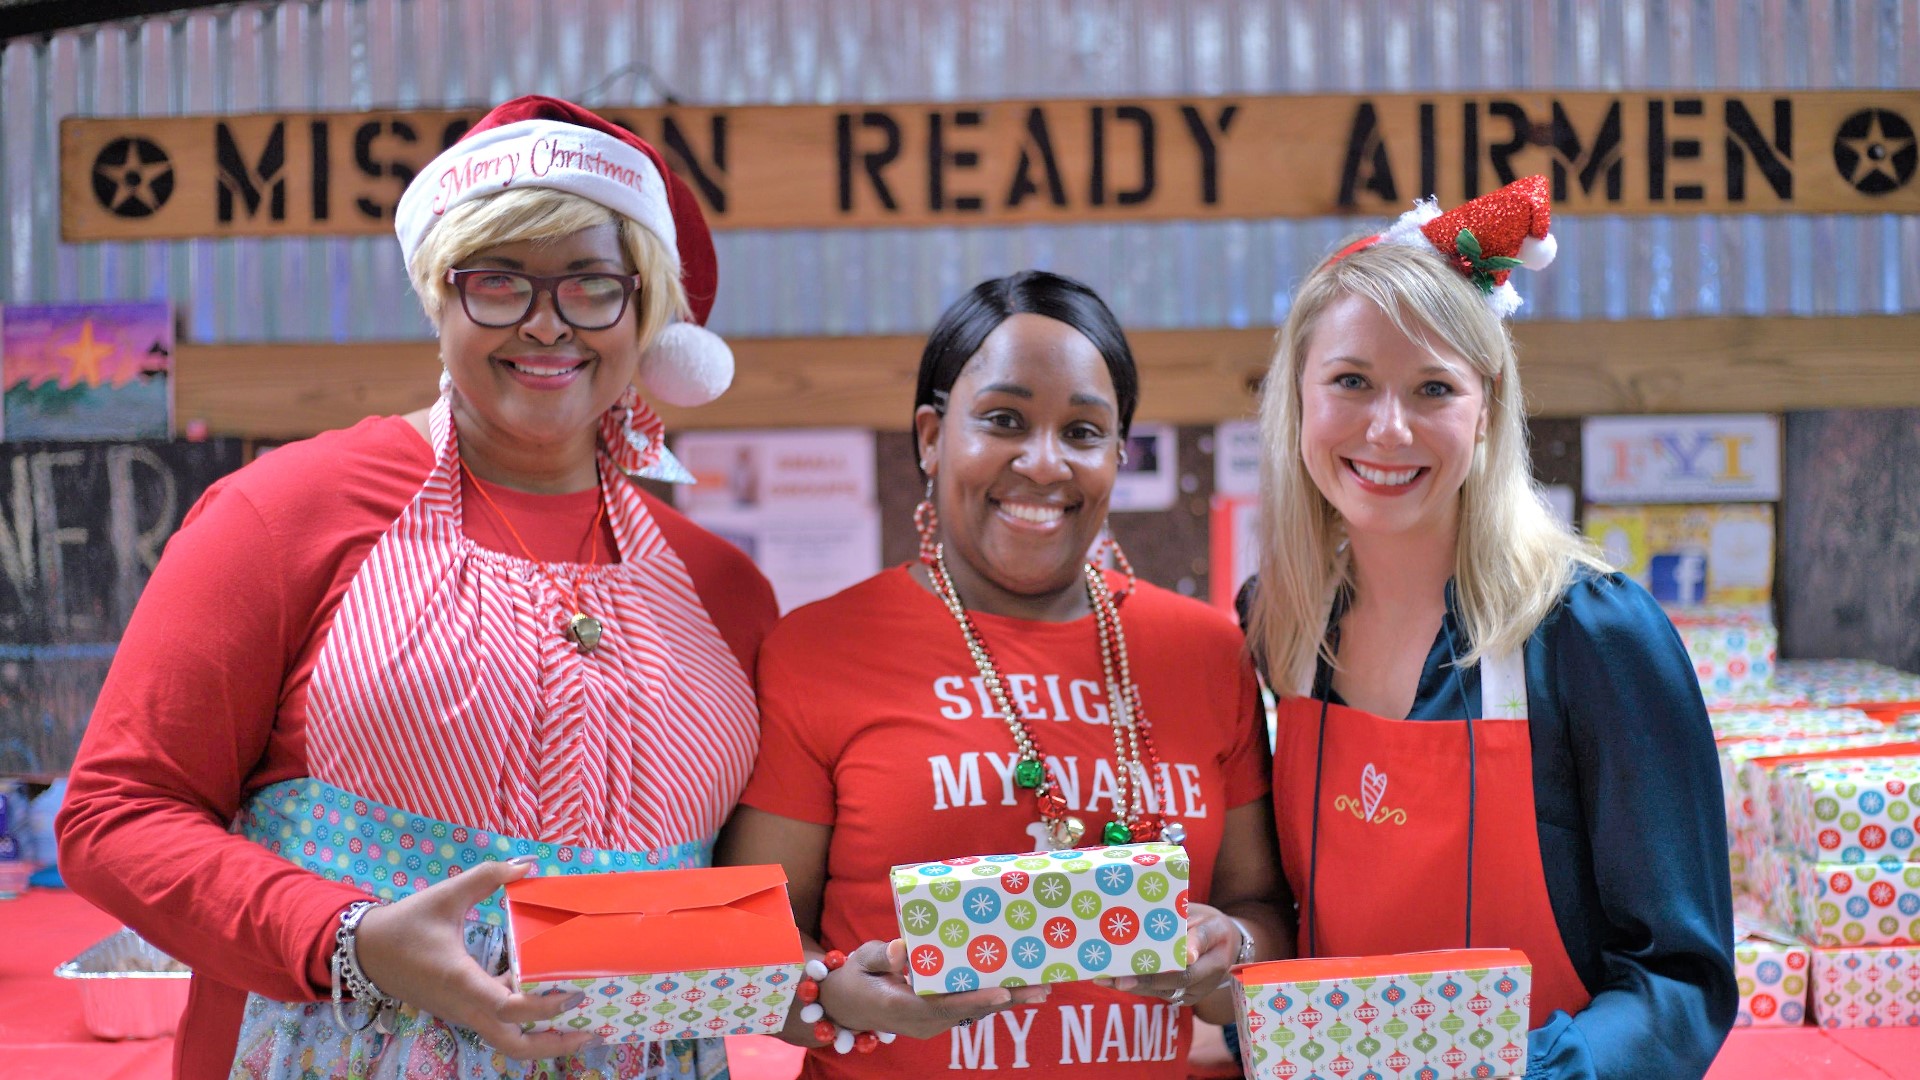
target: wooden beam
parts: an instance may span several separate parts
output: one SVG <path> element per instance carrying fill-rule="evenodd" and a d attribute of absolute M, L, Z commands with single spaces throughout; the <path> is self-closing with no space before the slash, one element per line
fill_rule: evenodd
<path fill-rule="evenodd" d="M 1523 322 L 1515 325 L 1526 391 L 1535 415 L 1554 416 L 1647 412 L 1767 412 L 1820 408 L 1920 407 L 1920 315 L 1835 318 L 1737 318 L 1604 322 Z M 176 413 L 182 425 L 202 419 L 212 434 L 289 438 L 350 424 L 369 414 L 403 412 L 431 403 L 438 374 L 434 342 L 326 345 L 180 345 L 176 359 Z M 671 428 L 845 425 L 900 430 L 907 427 L 922 339 L 908 336 L 746 339 L 733 341 L 740 373 L 731 392 L 703 409 L 662 409 Z M 1131 334 L 1145 387 L 1139 419 L 1196 424 L 1249 415 L 1272 348 L 1273 328 L 1243 330 L 1143 331 Z"/>

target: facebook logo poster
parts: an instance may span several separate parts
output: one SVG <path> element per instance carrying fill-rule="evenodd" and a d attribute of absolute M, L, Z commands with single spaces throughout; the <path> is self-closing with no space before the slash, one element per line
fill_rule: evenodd
<path fill-rule="evenodd" d="M 1677 553 L 1673 554 L 1655 554 L 1650 558 L 1648 570 L 1649 590 L 1657 601 L 1664 605 L 1687 606 L 1698 605 L 1704 602 L 1706 593 L 1707 565 L 1705 556 L 1697 553 Z"/>

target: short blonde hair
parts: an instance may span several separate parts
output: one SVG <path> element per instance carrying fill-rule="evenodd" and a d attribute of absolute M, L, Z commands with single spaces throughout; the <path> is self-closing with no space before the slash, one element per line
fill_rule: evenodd
<path fill-rule="evenodd" d="M 411 281 L 428 317 L 437 325 L 446 304 L 456 295 L 446 279 L 447 271 L 490 248 L 525 241 L 551 241 L 609 223 L 618 225 L 622 245 L 641 279 L 636 307 L 638 336 L 642 349 L 673 319 L 688 317 L 688 306 L 675 261 L 659 237 L 644 226 L 578 194 L 548 188 L 516 188 L 453 207 L 420 243 L 408 268 Z"/>
<path fill-rule="evenodd" d="M 1319 267 L 1299 287 L 1263 385 L 1260 415 L 1263 444 L 1260 579 L 1250 618 L 1250 644 L 1264 659 L 1275 690 L 1284 694 L 1308 693 L 1317 657 L 1334 660 L 1326 642 L 1326 624 L 1337 587 L 1355 585 L 1342 541 L 1345 526 L 1306 470 L 1301 448 L 1302 370 L 1313 332 L 1328 309 L 1345 296 L 1360 296 L 1382 310 L 1412 341 L 1445 345 L 1477 371 L 1487 392 L 1488 426 L 1461 489 L 1454 593 L 1470 648 L 1457 662 L 1469 667 L 1488 655 L 1517 650 L 1556 604 L 1580 567 L 1606 569 L 1595 548 L 1551 517 L 1532 478 L 1516 353 L 1506 327 L 1475 287 L 1434 249 L 1382 241 Z"/>

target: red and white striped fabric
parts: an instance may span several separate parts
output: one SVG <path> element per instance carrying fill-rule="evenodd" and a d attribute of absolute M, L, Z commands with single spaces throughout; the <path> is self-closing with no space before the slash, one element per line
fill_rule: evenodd
<path fill-rule="evenodd" d="M 458 442 L 445 392 L 430 416 L 436 463 L 424 486 L 372 550 L 341 602 L 311 679 L 308 757 L 314 778 L 418 813 L 512 836 L 608 849 L 649 850 L 712 839 L 745 785 L 758 745 L 757 711 L 748 679 L 696 595 L 690 576 L 624 475 L 658 459 L 661 423 L 630 391 L 622 402 L 645 441 L 631 440 L 618 407 L 602 419 L 598 472 L 621 561 L 597 566 L 548 564 L 555 577 L 572 580 L 582 606 L 604 625 L 597 650 L 582 656 L 564 636 L 565 604 L 532 561 L 480 548 L 463 534 Z"/>

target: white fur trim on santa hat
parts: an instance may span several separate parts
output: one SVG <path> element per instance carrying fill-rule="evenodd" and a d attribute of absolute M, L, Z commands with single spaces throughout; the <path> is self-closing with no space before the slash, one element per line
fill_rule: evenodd
<path fill-rule="evenodd" d="M 696 324 L 680 321 L 665 327 L 642 356 L 637 376 L 652 399 L 668 404 L 683 407 L 699 406 L 717 399 L 730 386 L 734 371 L 734 359 L 729 346 L 718 335 Z"/>
<path fill-rule="evenodd" d="M 463 138 L 431 161 L 409 184 L 396 209 L 396 229 L 408 266 L 425 237 L 446 212 L 459 204 L 515 187 L 541 187 L 572 192 L 639 222 L 658 236 L 678 267 L 676 235 L 664 179 L 652 160 L 636 147 L 608 133 L 549 119 L 532 119 L 492 128 Z"/>
<path fill-rule="evenodd" d="M 1517 256 L 1525 268 L 1532 270 L 1541 270 L 1552 263 L 1557 253 L 1557 239 L 1549 233 L 1541 237 L 1526 236 L 1521 242 Z"/>
<path fill-rule="evenodd" d="M 1431 248 L 1432 243 L 1422 230 L 1425 225 L 1442 214 L 1436 199 L 1429 198 L 1416 201 L 1412 209 L 1402 213 L 1388 229 L 1380 235 L 1382 242 L 1419 245 Z"/>

